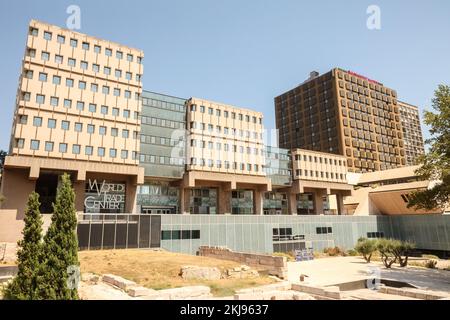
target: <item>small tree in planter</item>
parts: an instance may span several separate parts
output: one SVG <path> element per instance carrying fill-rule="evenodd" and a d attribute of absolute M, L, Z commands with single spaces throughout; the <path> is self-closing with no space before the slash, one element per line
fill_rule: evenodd
<path fill-rule="evenodd" d="M 356 251 L 363 256 L 367 263 L 370 263 L 373 253 L 377 251 L 377 240 L 373 239 L 360 238 L 357 243 L 355 247 Z"/>
<path fill-rule="evenodd" d="M 69 267 L 75 266 L 79 266 L 78 257 L 78 245 L 76 231 L 77 221 L 75 205 L 75 193 L 71 185 L 70 175 L 64 174 L 62 177 L 61 185 L 58 190 L 56 200 L 53 206 L 54 210 L 51 224 L 44 239 L 44 253 L 46 257 L 46 265 L 42 268 L 45 281 L 45 286 L 41 292 L 42 296 L 46 299 L 59 300 L 67 300 L 78 299 L 77 289 L 68 287 L 69 271 Z"/>
<path fill-rule="evenodd" d="M 413 243 L 406 241 L 393 240 L 393 253 L 396 257 L 400 265 L 400 267 L 406 267 L 408 263 L 408 259 L 410 254 L 414 250 L 415 246 Z"/>
<path fill-rule="evenodd" d="M 42 284 L 42 279 L 39 275 L 39 270 L 43 259 L 42 227 L 43 223 L 40 211 L 39 195 L 34 191 L 29 197 L 24 219 L 23 239 L 18 242 L 19 249 L 17 253 L 18 259 L 18 273 L 11 283 L 5 288 L 4 295 L 5 299 L 18 300 L 27 300 L 40 299 L 38 293 L 39 289 Z"/>
<path fill-rule="evenodd" d="M 396 240 L 386 239 L 380 239 L 378 240 L 377 241 L 377 246 L 376 244 L 377 249 L 380 253 L 382 261 L 386 268 L 391 268 L 392 265 L 397 261 L 397 257 L 394 253 L 395 244 L 394 241 Z"/>

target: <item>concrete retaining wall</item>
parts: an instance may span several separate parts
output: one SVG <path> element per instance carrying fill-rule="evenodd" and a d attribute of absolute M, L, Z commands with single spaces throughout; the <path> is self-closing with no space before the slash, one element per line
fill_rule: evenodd
<path fill-rule="evenodd" d="M 286 257 L 257 254 L 250 253 L 234 252 L 227 248 L 221 247 L 214 247 L 200 246 L 198 252 L 200 256 L 205 256 L 225 260 L 229 260 L 241 263 L 258 269 L 262 269 L 266 270 L 271 274 L 283 279 L 287 278 L 287 261 Z"/>

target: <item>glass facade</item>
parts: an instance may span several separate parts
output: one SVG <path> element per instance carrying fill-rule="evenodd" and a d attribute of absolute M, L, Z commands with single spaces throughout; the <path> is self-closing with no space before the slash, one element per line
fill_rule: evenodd
<path fill-rule="evenodd" d="M 232 210 L 232 214 L 253 214 L 254 212 L 253 191 L 251 190 L 235 190 L 237 191 L 232 191 L 231 206 Z"/>
<path fill-rule="evenodd" d="M 143 90 L 142 99 L 141 125 L 140 140 L 140 154 L 139 158 L 140 166 L 145 167 L 145 176 L 176 178 L 181 178 L 184 172 L 185 146 L 186 134 L 185 129 L 186 120 L 185 99 L 144 91 Z"/>
<path fill-rule="evenodd" d="M 270 178 L 272 182 L 272 185 L 284 186 L 288 186 L 292 183 L 291 172 L 291 156 L 289 150 L 274 147 L 266 146 L 264 151 L 265 161 L 264 170 L 268 178 Z"/>
<path fill-rule="evenodd" d="M 288 199 L 286 193 L 276 192 L 267 192 L 264 194 L 263 207 L 263 211 L 265 215 L 285 215 L 289 214 L 288 207 Z"/>
<path fill-rule="evenodd" d="M 170 186 L 166 183 L 150 182 L 138 187 L 137 204 L 139 207 L 141 213 L 156 214 L 175 214 L 180 213 L 179 211 L 180 205 L 179 188 Z"/>
<path fill-rule="evenodd" d="M 303 215 L 314 214 L 314 201 L 313 194 L 309 193 L 304 193 L 302 194 L 297 194 L 297 212 L 299 215 Z"/>
<path fill-rule="evenodd" d="M 110 181 L 93 179 L 89 179 L 85 185 L 84 213 L 125 213 L 126 193 L 126 183 L 124 182 Z"/>
<path fill-rule="evenodd" d="M 196 188 L 194 189 L 190 189 L 190 214 L 216 214 L 217 212 L 218 199 L 217 198 L 217 189 L 213 188 Z"/>

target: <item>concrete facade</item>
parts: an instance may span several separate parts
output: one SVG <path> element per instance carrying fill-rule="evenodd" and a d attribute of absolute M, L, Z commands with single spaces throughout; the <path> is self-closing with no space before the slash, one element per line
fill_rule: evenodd
<path fill-rule="evenodd" d="M 419 111 L 418 107 L 398 100 L 398 104 L 400 109 L 400 118 L 401 120 L 404 139 L 406 160 L 406 164 L 411 166 L 417 164 L 418 157 L 425 153 L 424 144 L 421 126 L 420 121 Z"/>

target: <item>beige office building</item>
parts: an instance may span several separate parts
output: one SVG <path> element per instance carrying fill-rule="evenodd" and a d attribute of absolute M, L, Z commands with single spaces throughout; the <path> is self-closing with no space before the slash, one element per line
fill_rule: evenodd
<path fill-rule="evenodd" d="M 222 214 L 226 213 L 239 214 L 262 214 L 262 207 L 264 192 L 271 191 L 271 183 L 263 169 L 264 163 L 262 113 L 206 100 L 191 97 L 186 103 L 188 132 L 187 145 L 187 155 L 188 163 L 182 184 L 182 209 L 193 214 Z"/>
<path fill-rule="evenodd" d="M 398 100 L 398 104 L 400 109 L 400 118 L 402 126 L 405 151 L 406 164 L 410 166 L 418 164 L 417 163 L 418 158 L 425 153 L 424 144 L 421 127 L 420 120 L 419 111 L 418 107 Z"/>
<path fill-rule="evenodd" d="M 290 191 L 291 214 L 344 214 L 343 198 L 347 196 L 351 196 L 353 188 L 347 181 L 347 175 L 348 171 L 346 161 L 346 157 L 338 155 L 301 149 L 292 149 L 293 182 Z"/>
<path fill-rule="evenodd" d="M 143 51 L 32 20 L 30 24 L 19 83 L 13 120 L 9 155 L 6 159 L 1 193 L 7 198 L 2 208 L 13 208 L 22 213 L 29 193 L 35 190 L 41 195 L 42 211 L 50 213 L 60 175 L 63 171 L 72 173 L 77 196 L 76 206 L 78 211 L 115 212 L 132 212 L 135 206 L 136 184 L 143 182 L 143 169 L 138 167 L 140 121 L 139 116 L 141 108 L 140 96 L 142 91 L 141 78 L 143 71 Z M 103 198 L 105 189 L 114 190 L 115 200 Z"/>

